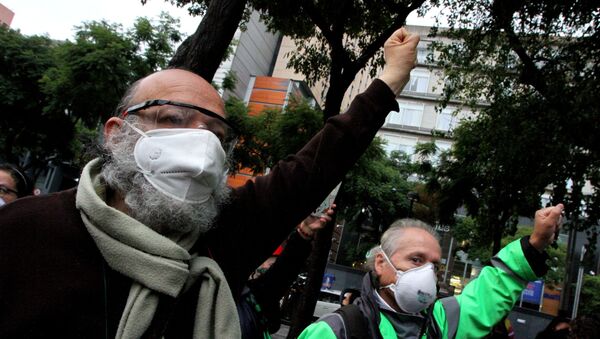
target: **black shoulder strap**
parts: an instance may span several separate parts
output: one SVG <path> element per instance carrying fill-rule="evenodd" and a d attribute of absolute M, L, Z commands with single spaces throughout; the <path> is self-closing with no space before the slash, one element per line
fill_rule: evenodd
<path fill-rule="evenodd" d="M 448 326 L 448 338 L 451 339 L 455 338 L 457 330 L 459 320 L 460 316 L 460 306 L 457 301 L 456 297 L 452 296 L 453 297 L 448 297 L 440 299 L 445 312 L 446 319 Z"/>
<path fill-rule="evenodd" d="M 354 304 L 350 304 L 345 306 L 344 306 L 335 311 L 336 313 L 340 314 L 343 320 L 346 331 L 346 338 L 351 339 L 361 339 L 369 337 L 368 332 L 367 325 L 365 319 L 360 310 L 358 306 Z"/>

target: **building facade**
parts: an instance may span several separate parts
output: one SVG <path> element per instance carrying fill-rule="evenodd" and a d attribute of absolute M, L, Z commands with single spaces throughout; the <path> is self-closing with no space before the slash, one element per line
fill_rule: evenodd
<path fill-rule="evenodd" d="M 0 3 L 0 25 L 6 25 L 4 26 L 10 27 L 11 24 L 14 17 L 14 12 L 13 12 L 5 6 L 4 5 Z"/>

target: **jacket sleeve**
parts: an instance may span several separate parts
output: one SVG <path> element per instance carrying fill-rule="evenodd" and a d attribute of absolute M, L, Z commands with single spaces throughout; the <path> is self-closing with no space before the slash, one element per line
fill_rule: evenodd
<path fill-rule="evenodd" d="M 336 335 L 330 326 L 326 322 L 322 321 L 317 321 L 306 328 L 302 331 L 298 338 L 299 339 L 337 339 Z"/>
<path fill-rule="evenodd" d="M 467 284 L 460 295 L 455 297 L 459 305 L 458 327 L 455 338 L 476 338 L 483 337 L 490 332 L 491 328 L 509 312 L 519 298 L 522 291 L 529 281 L 536 280 L 539 274 L 545 272 L 544 254 L 532 252 L 527 237 L 511 243 L 501 250 L 492 260 L 492 266 L 485 266 L 478 277 Z M 445 339 L 447 335 L 448 321 L 442 304 L 439 300 L 434 307 L 434 317 L 442 332 Z"/>

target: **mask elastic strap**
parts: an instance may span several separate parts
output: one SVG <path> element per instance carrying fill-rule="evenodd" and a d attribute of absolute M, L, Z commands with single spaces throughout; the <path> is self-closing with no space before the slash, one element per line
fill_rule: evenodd
<path fill-rule="evenodd" d="M 395 267 L 391 262 L 387 255 L 381 246 L 379 246 L 381 252 L 388 263 L 397 273 L 398 271 Z M 380 291 L 382 289 L 391 288 L 395 287 L 395 283 L 392 283 L 385 286 L 379 287 Z"/>
<path fill-rule="evenodd" d="M 381 251 L 381 252 L 386 260 L 395 271 L 398 271 L 395 266 L 394 266 L 389 258 L 381 246 L 379 246 L 379 247 Z"/>

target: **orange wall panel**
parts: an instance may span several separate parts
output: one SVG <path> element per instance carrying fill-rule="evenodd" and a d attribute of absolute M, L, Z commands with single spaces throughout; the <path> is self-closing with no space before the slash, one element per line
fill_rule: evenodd
<path fill-rule="evenodd" d="M 283 105 L 271 105 L 256 103 L 250 102 L 248 105 L 249 110 L 248 113 L 249 115 L 254 116 L 261 114 L 265 109 L 281 109 Z"/>
<path fill-rule="evenodd" d="M 290 81 L 289 79 L 260 76 L 255 77 L 254 88 L 257 89 L 269 89 L 282 91 L 287 92 L 288 86 Z"/>
<path fill-rule="evenodd" d="M 257 102 L 267 104 L 276 104 L 281 105 L 284 103 L 286 96 L 287 92 L 283 92 L 268 90 L 258 89 L 254 89 L 251 94 L 249 102 Z"/>

